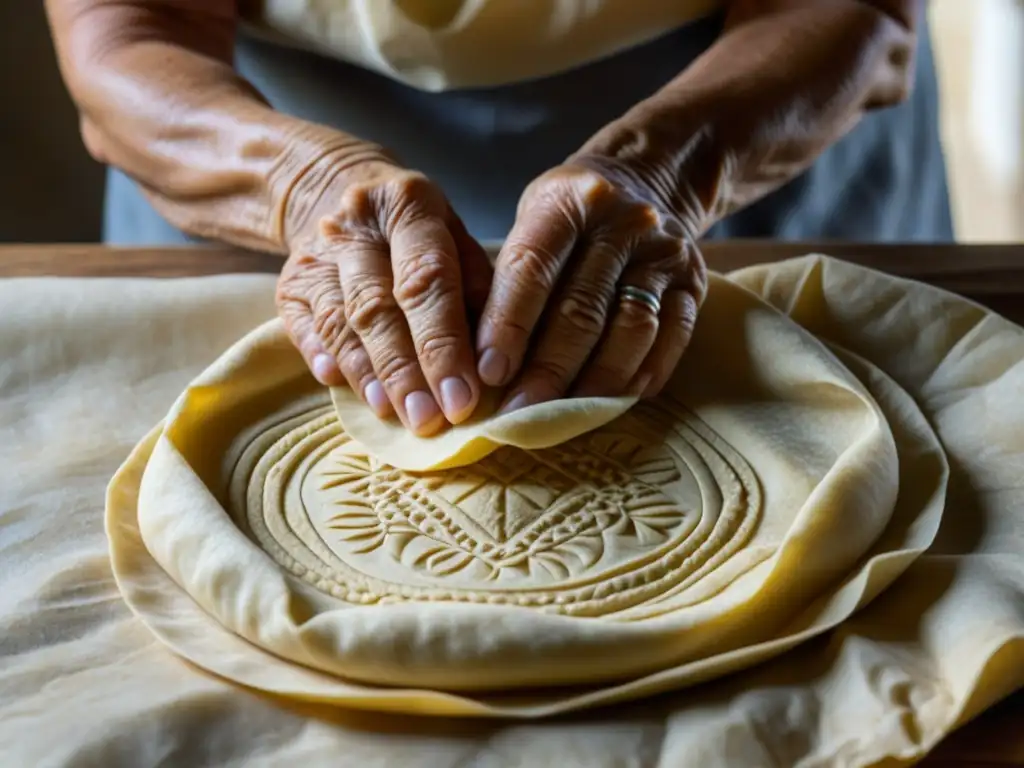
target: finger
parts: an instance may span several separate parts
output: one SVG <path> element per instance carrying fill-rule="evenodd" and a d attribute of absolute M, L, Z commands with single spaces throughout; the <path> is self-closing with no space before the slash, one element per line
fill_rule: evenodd
<path fill-rule="evenodd" d="M 479 400 L 481 390 L 471 344 L 457 247 L 445 221 L 440 217 L 418 215 L 401 218 L 393 227 L 390 237 L 390 252 L 394 283 L 394 295 L 407 323 L 420 367 L 436 402 L 440 403 L 447 419 L 454 424 L 463 421 L 471 415 Z"/>
<path fill-rule="evenodd" d="M 690 291 L 679 289 L 669 289 L 663 296 L 657 336 L 636 377 L 635 385 L 639 386 L 645 377 L 649 377 L 642 393 L 642 397 L 654 397 L 662 390 L 675 370 L 692 336 L 696 321 L 698 309 L 698 301 Z"/>
<path fill-rule="evenodd" d="M 478 368 L 481 379 L 490 386 L 505 386 L 521 368 L 530 339 L 577 241 L 580 225 L 567 210 L 566 206 L 550 199 L 529 197 L 517 213 L 516 221 L 498 256 L 492 284 L 477 334 Z"/>
<path fill-rule="evenodd" d="M 628 392 L 641 394 L 650 382 L 647 374 L 641 379 L 634 379 L 652 347 L 658 334 L 660 306 L 662 296 L 669 281 L 663 273 L 643 273 L 628 269 L 620 280 L 615 304 L 612 310 L 611 319 L 595 352 L 578 378 L 573 393 L 577 397 L 618 396 Z M 656 307 L 621 293 L 624 286 L 637 289 L 650 296 Z"/>
<path fill-rule="evenodd" d="M 344 383 L 344 378 L 334 357 L 328 352 L 316 330 L 310 303 L 310 291 L 313 286 L 329 277 L 334 271 L 330 265 L 325 265 L 312 257 L 307 257 L 292 263 L 280 277 L 275 298 L 279 315 L 283 320 L 287 334 L 305 361 L 307 366 L 316 379 L 325 386 L 336 386 Z"/>
<path fill-rule="evenodd" d="M 338 293 L 333 290 L 317 290 L 317 286 L 338 285 L 337 269 L 334 265 L 310 257 L 296 262 L 293 273 L 282 276 L 277 295 L 278 313 L 283 319 L 287 333 L 316 379 L 326 386 L 340 386 L 346 383 L 366 401 L 382 419 L 391 416 L 392 410 L 383 389 L 374 374 L 371 364 L 356 335 L 346 326 L 339 331 L 333 330 L 337 321 L 335 310 L 338 305 Z"/>
<path fill-rule="evenodd" d="M 443 424 L 444 419 L 431 393 L 420 368 L 406 321 L 393 294 L 393 280 L 387 243 L 360 241 L 346 244 L 332 259 L 337 265 L 340 281 L 343 289 L 346 321 L 358 336 L 395 411 L 405 426 L 416 434 L 427 435 L 436 432 Z"/>
<path fill-rule="evenodd" d="M 628 248 L 605 241 L 598 241 L 589 246 L 568 273 L 557 293 L 534 351 L 527 361 L 519 380 L 507 397 L 501 409 L 507 412 L 526 406 L 558 398 L 566 393 L 596 346 L 605 328 L 619 278 L 625 268 L 628 258 Z"/>
<path fill-rule="evenodd" d="M 471 326 L 477 323 L 483 311 L 492 282 L 494 271 L 486 250 L 468 231 L 462 221 L 453 211 L 449 210 L 448 225 L 458 251 L 462 276 L 464 297 L 469 321 Z"/>
<path fill-rule="evenodd" d="M 284 322 L 286 331 L 292 343 L 301 354 L 308 368 L 318 382 L 326 386 L 339 386 L 345 383 L 345 378 L 335 360 L 326 350 L 316 334 L 311 309 L 304 301 L 291 299 L 278 301 L 278 313 Z"/>
<path fill-rule="evenodd" d="M 364 401 L 372 408 L 379 418 L 387 418 L 393 414 L 392 406 L 382 385 L 377 378 L 371 361 L 358 336 L 346 321 L 343 292 L 340 283 L 340 273 L 335 264 L 327 262 L 332 274 L 332 279 L 319 282 L 311 297 L 311 305 L 314 329 L 329 356 L 334 361 L 352 390 L 360 395 Z"/>

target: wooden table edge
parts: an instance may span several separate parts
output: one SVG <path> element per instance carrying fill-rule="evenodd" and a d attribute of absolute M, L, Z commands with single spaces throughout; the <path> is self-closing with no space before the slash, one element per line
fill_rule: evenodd
<path fill-rule="evenodd" d="M 1004 293 L 1024 290 L 1024 245 L 973 245 L 869 244 L 814 242 L 787 243 L 738 240 L 711 242 L 701 246 L 711 270 L 724 271 L 811 254 L 824 254 L 876 269 L 942 286 L 959 286 L 983 293 Z M 85 244 L 57 244 L 53 245 L 0 245 L 0 277 L 38 276 L 183 277 L 235 273 L 277 273 L 284 260 L 280 255 L 249 252 L 221 246 L 191 246 L 171 248 L 122 248 Z"/>

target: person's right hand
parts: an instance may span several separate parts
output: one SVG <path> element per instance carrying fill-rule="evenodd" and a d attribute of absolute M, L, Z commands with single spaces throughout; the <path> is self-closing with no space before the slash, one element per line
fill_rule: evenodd
<path fill-rule="evenodd" d="M 407 428 L 421 436 L 436 432 L 446 424 L 464 421 L 477 406 L 481 391 L 471 339 L 472 325 L 485 304 L 492 271 L 483 248 L 469 235 L 440 190 L 424 176 L 377 158 L 350 165 L 335 175 L 325 174 L 331 181 L 301 201 L 292 201 L 292 209 L 309 211 L 289 235 L 290 254 L 278 280 L 277 307 L 289 335 L 318 381 L 329 386 L 348 384 L 382 419 L 396 414 Z"/>

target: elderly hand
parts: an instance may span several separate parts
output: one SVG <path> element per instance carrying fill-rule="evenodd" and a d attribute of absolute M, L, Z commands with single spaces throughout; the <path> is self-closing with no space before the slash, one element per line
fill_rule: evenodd
<path fill-rule="evenodd" d="M 594 135 L 568 162 L 535 180 L 521 198 L 516 223 L 500 255 L 477 340 L 480 378 L 489 385 L 510 385 L 504 408 L 512 409 L 566 395 L 654 394 L 664 385 L 688 343 L 705 289 L 705 267 L 693 241 L 719 219 L 781 186 L 808 167 L 822 151 L 848 131 L 866 111 L 901 102 L 911 87 L 918 3 L 913 0 L 731 0 L 720 39 L 672 82 Z"/>
<path fill-rule="evenodd" d="M 94 158 L 121 168 L 139 182 L 160 214 L 187 233 L 289 256 L 278 284 L 277 304 L 289 334 L 316 376 L 327 385 L 350 383 L 382 417 L 395 412 L 409 428 L 423 435 L 470 416 L 481 394 L 470 337 L 472 316 L 484 303 L 492 272 L 481 247 L 470 238 L 439 190 L 424 177 L 397 166 L 378 145 L 276 111 L 231 67 L 240 10 L 232 0 L 174 2 L 83 0 L 47 0 L 63 73 L 81 113 L 84 142 Z"/>
<path fill-rule="evenodd" d="M 380 148 L 347 134 L 276 112 L 232 67 L 239 4 L 226 0 L 159 3 L 142 0 L 46 0 L 62 71 L 80 112 L 84 144 L 96 159 L 120 168 L 137 180 L 151 202 L 170 223 L 191 234 L 290 255 L 279 282 L 278 307 L 293 340 L 322 383 L 350 383 L 381 416 L 395 411 L 407 427 L 423 435 L 470 416 L 485 384 L 509 387 L 508 408 L 571 394 L 653 394 L 663 386 L 687 344 L 704 291 L 705 269 L 692 241 L 715 221 L 792 179 L 870 110 L 901 102 L 910 90 L 919 2 L 911 0 L 729 0 L 722 37 L 677 78 L 595 135 L 569 162 L 537 179 L 525 192 L 513 230 L 501 253 L 493 283 L 485 256 L 431 182 L 394 164 Z M 474 361 L 471 324 L 484 301 Z"/>
<path fill-rule="evenodd" d="M 512 383 L 503 407 L 506 411 L 568 395 L 580 396 L 655 395 L 665 385 L 689 341 L 706 286 L 705 266 L 681 217 L 666 205 L 629 168 L 598 164 L 581 158 L 546 173 L 531 184 L 520 200 L 516 222 L 500 253 L 494 279 L 478 333 L 479 373 L 486 385 L 501 386 Z"/>
<path fill-rule="evenodd" d="M 470 237 L 439 189 L 421 175 L 376 159 L 347 168 L 311 198 L 319 200 L 302 230 L 290 239 L 294 245 L 278 282 L 277 306 L 289 334 L 317 379 L 330 386 L 347 382 L 382 419 L 396 413 L 406 427 L 419 434 L 432 434 L 449 422 L 458 423 L 472 414 L 481 393 L 470 336 L 472 319 L 482 310 L 492 271 L 482 247 Z"/>

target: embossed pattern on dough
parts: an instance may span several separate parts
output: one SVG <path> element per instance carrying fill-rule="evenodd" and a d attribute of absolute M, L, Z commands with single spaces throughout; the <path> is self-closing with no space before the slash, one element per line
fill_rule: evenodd
<path fill-rule="evenodd" d="M 473 430 L 451 430 L 436 439 L 402 443 L 380 422 L 316 385 L 277 320 L 243 338 L 198 377 L 173 406 L 149 455 L 138 493 L 138 531 L 149 555 L 201 610 L 251 646 L 331 679 L 331 700 L 363 706 L 367 690 L 374 706 L 410 707 L 415 712 L 539 712 L 531 706 L 483 704 L 487 696 L 534 696 L 567 708 L 615 700 L 735 671 L 829 627 L 855 607 L 860 581 L 824 609 L 815 602 L 849 577 L 892 519 L 898 495 L 898 451 L 893 433 L 872 394 L 823 344 L 749 293 L 715 275 L 684 367 L 659 399 L 624 410 L 623 403 L 583 399 L 523 410 L 518 419 L 486 418 Z M 201 663 L 234 679 L 250 679 L 222 663 L 200 652 Z M 185 631 L 175 634 L 174 647 L 193 656 L 193 638 Z M 904 566 L 890 563 L 881 580 L 894 578 Z M 592 694 L 559 693 L 566 686 L 585 686 Z M 821 619 L 801 630 L 805 609 Z M 388 458 L 398 445 L 401 465 Z"/>
<path fill-rule="evenodd" d="M 256 436 L 243 452 L 232 479 L 231 513 L 281 566 L 328 594 L 353 604 L 411 601 L 449 601 L 519 606 L 576 616 L 604 616 L 655 601 L 671 592 L 676 606 L 699 581 L 744 546 L 756 525 L 761 505 L 759 485 L 749 465 L 694 415 L 665 399 L 641 405 L 605 427 L 553 448 L 531 451 L 507 446 L 469 467 L 425 473 L 405 472 L 382 463 L 346 434 L 332 413 L 318 408 L 278 423 Z"/>

